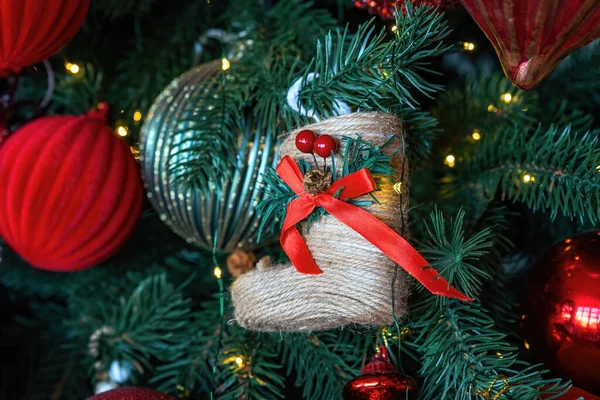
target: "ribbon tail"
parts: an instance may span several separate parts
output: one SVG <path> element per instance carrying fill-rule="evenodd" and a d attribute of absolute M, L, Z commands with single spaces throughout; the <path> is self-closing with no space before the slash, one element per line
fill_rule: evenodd
<path fill-rule="evenodd" d="M 338 200 L 330 196 L 320 198 L 319 204 L 333 216 L 340 221 L 361 235 L 414 277 L 427 289 L 432 293 L 441 296 L 469 301 L 473 300 L 450 285 L 407 241 L 389 227 L 367 211 L 348 203 Z"/>
<path fill-rule="evenodd" d="M 301 198 L 294 200 L 289 204 L 280 237 L 280 244 L 292 263 L 300 273 L 311 274 L 321 274 L 322 272 L 316 264 L 309 249 L 300 233 L 296 227 L 297 224 L 311 214 L 315 207 L 314 203 Z"/>

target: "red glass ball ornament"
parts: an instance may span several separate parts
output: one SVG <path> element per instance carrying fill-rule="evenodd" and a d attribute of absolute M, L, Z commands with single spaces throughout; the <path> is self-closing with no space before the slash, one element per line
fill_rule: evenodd
<path fill-rule="evenodd" d="M 90 4 L 90 0 L 0 0 L 0 78 L 6 77 L 13 73 L 17 73 L 23 68 L 44 60 L 55 54 L 73 38 L 83 24 Z"/>
<path fill-rule="evenodd" d="M 41 269 L 66 272 L 83 269 L 104 261 L 117 252 L 132 233 L 140 218 L 143 200 L 143 188 L 138 166 L 128 145 L 117 136 L 106 120 L 107 106 L 100 111 L 81 116 L 50 116 L 37 119 L 14 132 L 0 148 L 0 235 L 10 247 L 30 264 Z"/>
<path fill-rule="evenodd" d="M 522 322 L 523 335 L 536 360 L 542 362 L 556 376 L 572 380 L 576 386 L 596 394 L 600 394 L 600 380 L 597 375 L 600 370 L 600 232 L 589 232 L 566 239 L 555 246 L 541 259 L 531 273 L 524 296 Z"/>
<path fill-rule="evenodd" d="M 125 387 L 121 388 L 118 388 L 89 397 L 88 400 L 175 400 L 175 398 L 173 397 L 157 391 L 145 388 L 137 387 Z"/>
<path fill-rule="evenodd" d="M 318 155 L 324 158 L 331 156 L 331 152 L 335 152 L 337 148 L 337 144 L 335 140 L 332 136 L 328 135 L 320 135 L 316 140 L 314 144 L 314 152 Z"/>
<path fill-rule="evenodd" d="M 296 136 L 295 142 L 297 149 L 303 153 L 313 153 L 313 150 L 316 139 L 316 136 L 314 132 L 310 130 L 301 130 Z"/>
<path fill-rule="evenodd" d="M 372 360 L 362 369 L 362 375 L 348 382 L 344 388 L 343 395 L 343 400 L 416 400 L 418 395 L 418 389 L 415 381 L 410 377 L 397 373 L 393 365 L 389 362 L 389 358 L 387 350 L 384 346 L 380 346 L 380 352 L 376 353 Z"/>
<path fill-rule="evenodd" d="M 486 35 L 494 47 L 507 77 L 517 86 L 524 89 L 530 89 L 538 85 L 569 54 L 600 36 L 600 1 L 596 0 L 459 0 Z"/>

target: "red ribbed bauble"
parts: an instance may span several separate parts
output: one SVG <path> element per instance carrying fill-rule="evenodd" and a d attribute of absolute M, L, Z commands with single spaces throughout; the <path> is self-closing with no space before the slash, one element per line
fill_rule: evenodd
<path fill-rule="evenodd" d="M 72 39 L 81 27 L 84 21 L 90 4 L 90 0 L 0 0 L 0 77 L 5 77 L 13 73 L 18 72 L 24 67 L 40 62 L 55 54 Z"/>
<path fill-rule="evenodd" d="M 415 381 L 410 377 L 397 373 L 394 367 L 389 361 L 389 356 L 386 348 L 381 345 L 380 350 L 362 370 L 362 375 L 348 382 L 345 387 L 343 393 L 343 400 L 416 400 L 418 395 L 418 389 Z"/>
<path fill-rule="evenodd" d="M 107 123 L 105 113 L 95 112 L 82 116 L 51 116 L 38 119 L 17 130 L 0 148 L 0 237 L 22 257 L 32 265 L 42 269 L 57 271 L 73 271 L 83 269 L 103 261 L 116 253 L 133 231 L 140 217 L 143 198 L 143 189 L 138 167 L 127 144 L 118 138 Z"/>
<path fill-rule="evenodd" d="M 574 236 L 561 242 L 551 249 L 538 263 L 531 273 L 524 297 L 522 323 L 526 347 L 530 348 L 537 361 L 541 361 L 556 376 L 572 380 L 576 386 L 596 394 L 600 394 L 600 380 L 598 376 L 600 369 L 600 232 L 591 232 Z"/>
<path fill-rule="evenodd" d="M 137 387 L 124 387 L 115 389 L 99 394 L 93 396 L 87 399 L 90 400 L 175 400 L 175 398 L 165 394 L 150 389 Z"/>
<path fill-rule="evenodd" d="M 506 75 L 514 85 L 524 89 L 530 89 L 536 86 L 553 71 L 556 66 L 569 54 L 600 36 L 600 1 L 596 0 L 460 0 L 464 6 L 494 46 Z"/>

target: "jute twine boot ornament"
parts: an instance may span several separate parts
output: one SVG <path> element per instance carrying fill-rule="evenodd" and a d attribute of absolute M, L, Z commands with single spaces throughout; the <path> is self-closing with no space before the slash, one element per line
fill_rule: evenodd
<path fill-rule="evenodd" d="M 392 324 L 394 315 L 399 318 L 406 314 L 410 283 L 409 272 L 435 294 L 467 300 L 468 298 L 449 285 L 401 236 L 407 236 L 408 197 L 407 192 L 408 166 L 404 157 L 402 123 L 396 116 L 383 113 L 365 112 L 336 117 L 298 129 L 287 136 L 280 148 L 283 157 L 275 173 L 265 175 L 265 182 L 274 181 L 273 190 L 280 190 L 258 207 L 265 213 L 280 211 L 284 219 L 280 241 L 291 262 L 275 265 L 267 263 L 239 276 L 231 286 L 236 321 L 242 326 L 250 330 L 275 331 L 325 330 L 350 324 L 378 326 Z M 332 143 L 331 138 L 319 139 L 328 135 L 334 138 L 337 149 L 326 158 L 317 157 L 307 150 L 311 142 L 310 132 L 314 133 L 318 141 Z M 289 202 L 276 203 L 289 192 Z M 296 144 L 297 135 L 302 143 Z"/>

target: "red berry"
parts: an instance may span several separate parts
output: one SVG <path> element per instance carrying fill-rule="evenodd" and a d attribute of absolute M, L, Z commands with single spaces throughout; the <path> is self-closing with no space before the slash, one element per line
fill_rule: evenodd
<path fill-rule="evenodd" d="M 332 136 L 328 135 L 320 135 L 316 140 L 314 144 L 314 150 L 316 154 L 324 158 L 331 156 L 331 152 L 335 152 L 337 148 L 337 144 L 335 140 Z"/>
<path fill-rule="evenodd" d="M 315 145 L 316 136 L 314 132 L 310 130 L 301 130 L 296 136 L 295 142 L 297 149 L 303 153 L 313 153 L 314 143 Z"/>

